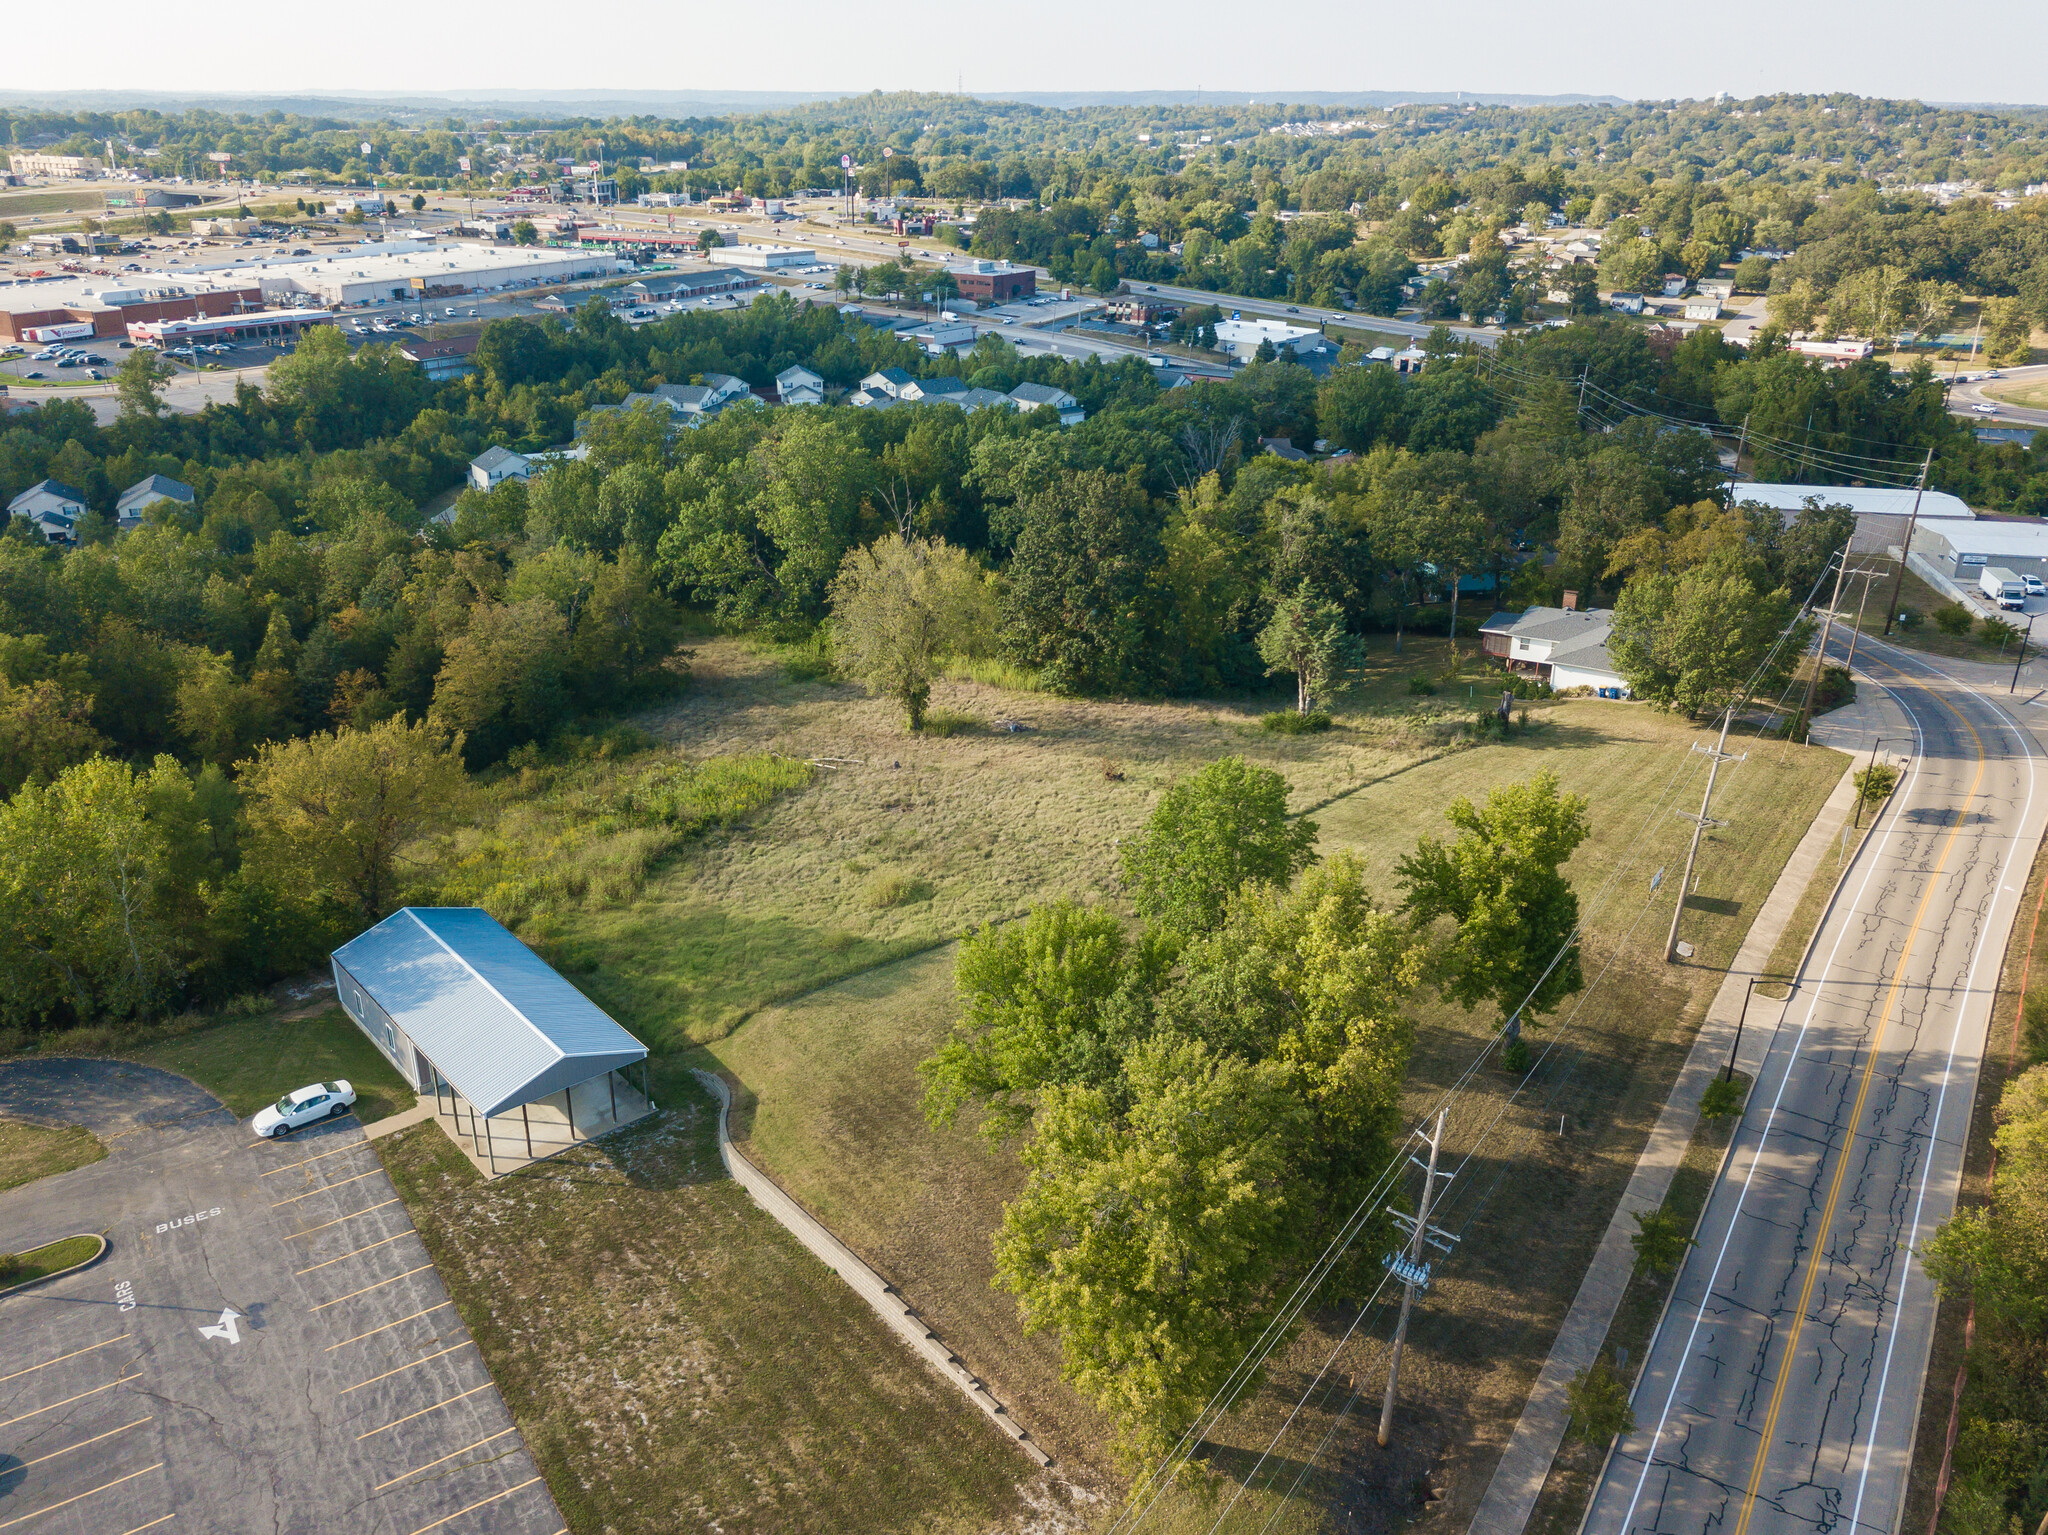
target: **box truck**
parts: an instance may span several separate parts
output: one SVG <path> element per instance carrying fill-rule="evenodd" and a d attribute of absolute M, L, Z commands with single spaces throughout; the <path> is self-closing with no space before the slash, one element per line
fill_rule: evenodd
<path fill-rule="evenodd" d="M 2025 585 L 2016 574 L 2004 568 L 1987 566 L 1979 575 L 1980 592 L 2003 610 L 2020 610 L 2024 608 L 2026 593 Z"/>

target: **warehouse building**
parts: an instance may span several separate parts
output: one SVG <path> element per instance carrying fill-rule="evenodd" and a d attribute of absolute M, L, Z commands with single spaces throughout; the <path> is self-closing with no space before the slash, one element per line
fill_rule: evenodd
<path fill-rule="evenodd" d="M 810 248 L 759 244 L 738 244 L 718 249 L 717 255 L 720 261 L 758 270 L 775 270 L 805 268 L 819 264 L 819 254 Z"/>
<path fill-rule="evenodd" d="M 481 908 L 404 908 L 334 952 L 331 966 L 340 1002 L 361 1030 L 423 1096 L 431 1093 L 436 1117 L 486 1174 L 496 1176 L 632 1122 L 652 1111 L 645 1074 L 646 1048 Z M 638 1088 L 625 1074 L 640 1065 Z"/>
<path fill-rule="evenodd" d="M 259 279 L 263 292 L 275 300 L 308 294 L 335 308 L 397 300 L 425 300 L 525 286 L 590 279 L 632 270 L 632 264 L 602 251 L 502 247 L 482 244 L 454 244 L 397 251 L 369 250 L 306 260 L 263 262 Z"/>
<path fill-rule="evenodd" d="M 1902 542 L 1908 522 L 1913 515 L 1917 495 L 1913 487 L 1806 485 L 1737 481 L 1728 487 L 1732 505 L 1755 504 L 1777 509 L 1789 524 L 1811 500 L 1822 506 L 1847 505 L 1856 516 L 1856 530 L 1851 546 L 1855 553 L 1881 552 Z M 1918 525 L 1968 523 L 1976 514 L 1965 502 L 1950 493 L 1928 490 L 1918 496 Z"/>
<path fill-rule="evenodd" d="M 2023 521 L 1953 520 L 1921 525 L 1915 532 L 1913 551 L 1918 560 L 1929 560 L 1940 573 L 1964 586 L 1974 588 L 1985 566 L 2000 566 L 2016 574 L 2048 578 L 2048 527 L 2033 519 Z"/>

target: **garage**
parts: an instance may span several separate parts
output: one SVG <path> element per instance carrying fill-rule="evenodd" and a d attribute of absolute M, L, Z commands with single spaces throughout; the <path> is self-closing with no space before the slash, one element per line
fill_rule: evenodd
<path fill-rule="evenodd" d="M 478 908 L 403 908 L 332 954 L 334 979 L 343 1008 L 363 1032 L 432 1105 L 435 1117 L 487 1176 L 496 1177 L 633 1122 L 654 1109 L 646 1090 L 646 1048 L 486 912 Z M 627 1073 L 640 1066 L 638 1086 Z"/>

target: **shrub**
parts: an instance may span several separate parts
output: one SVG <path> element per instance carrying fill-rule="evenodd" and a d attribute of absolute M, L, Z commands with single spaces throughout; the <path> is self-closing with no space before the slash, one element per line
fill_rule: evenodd
<path fill-rule="evenodd" d="M 1700 1110 L 1702 1118 L 1713 1121 L 1730 1118 L 1740 1113 L 1746 1100 L 1747 1087 L 1744 1083 L 1717 1075 L 1703 1095 Z"/>
<path fill-rule="evenodd" d="M 922 734 L 944 738 L 953 736 L 979 733 L 983 728 L 983 722 L 977 717 L 955 710 L 941 708 L 927 710 L 923 719 Z"/>
<path fill-rule="evenodd" d="M 1434 696 L 1438 690 L 1437 685 L 1427 677 L 1416 675 L 1409 678 L 1406 686 L 1409 694 L 1417 696 Z"/>
<path fill-rule="evenodd" d="M 2002 649 L 2017 641 L 2022 631 L 2019 626 L 1998 617 L 1986 617 L 1982 622 L 1978 637 L 1980 642 L 1988 646 L 1997 646 Z"/>
<path fill-rule="evenodd" d="M 24 1264 L 19 1255 L 9 1252 L 0 1252 L 0 1284 L 9 1283 L 23 1271 Z"/>
<path fill-rule="evenodd" d="M 1973 626 L 1974 620 L 1969 610 L 1959 603 L 1950 603 L 1934 610 L 1930 616 L 1936 627 L 1949 636 L 1959 638 L 1968 634 Z"/>
<path fill-rule="evenodd" d="M 820 627 L 808 640 L 789 646 L 781 657 L 786 677 L 793 682 L 831 682 L 837 680 L 828 631 Z"/>
<path fill-rule="evenodd" d="M 1502 1066 L 1508 1071 L 1517 1075 L 1525 1074 L 1530 1068 L 1532 1061 L 1532 1053 L 1525 1039 L 1518 1036 L 1505 1045 L 1502 1056 Z"/>
<path fill-rule="evenodd" d="M 1912 609 L 1900 608 L 1896 615 L 1896 621 L 1899 627 L 1909 631 L 1917 628 L 1922 621 L 1921 615 Z"/>
<path fill-rule="evenodd" d="M 1293 710 L 1280 710 L 1264 714 L 1261 719 L 1261 727 L 1265 732 L 1293 736 L 1327 731 L 1333 727 L 1333 717 L 1325 711 L 1313 711 L 1304 714 Z"/>
<path fill-rule="evenodd" d="M 1640 1229 L 1630 1240 L 1636 1255 L 1633 1271 L 1640 1276 L 1657 1276 L 1673 1272 L 1683 1260 L 1686 1250 L 1696 1245 L 1690 1235 L 1682 1230 L 1676 1216 L 1661 1207 L 1654 1210 L 1638 1212 L 1633 1217 Z"/>
<path fill-rule="evenodd" d="M 2048 1063 L 2048 992 L 2027 997 L 2024 1007 L 2024 1019 L 2022 1029 L 2022 1049 L 2024 1058 L 2030 1066 Z"/>
<path fill-rule="evenodd" d="M 1626 1387 L 1603 1359 L 1574 1376 L 1567 1389 L 1568 1403 L 1572 1412 L 1571 1431 L 1594 1449 L 1602 1449 L 1617 1437 L 1634 1431 L 1635 1422 Z"/>
<path fill-rule="evenodd" d="M 1891 765 L 1878 763 L 1857 772 L 1853 780 L 1862 801 L 1866 805 L 1882 800 L 1892 792 L 1899 779 L 1899 770 Z"/>

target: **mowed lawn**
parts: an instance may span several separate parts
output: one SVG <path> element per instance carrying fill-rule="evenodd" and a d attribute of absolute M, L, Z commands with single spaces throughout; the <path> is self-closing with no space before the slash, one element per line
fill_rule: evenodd
<path fill-rule="evenodd" d="M 1447 802 L 1548 768 L 1591 801 L 1591 834 L 1568 867 L 1587 919 L 1585 996 L 1528 1035 L 1540 1061 L 1524 1082 L 1491 1067 L 1470 1084 L 1451 1115 L 1446 1155 L 1475 1154 L 1444 1208 L 1467 1241 L 1412 1324 L 1403 1434 L 1389 1453 L 1372 1446 L 1383 1318 L 1368 1319 L 1235 1512 L 1257 1527 L 1292 1487 L 1375 1507 L 1396 1525 L 1425 1511 L 1417 1478 L 1428 1471 L 1440 1496 L 1427 1511 L 1445 1529 L 1468 1518 L 1710 996 L 1776 875 L 1847 762 L 1836 753 L 1777 742 L 1730 743 L 1749 759 L 1723 770 L 1714 813 L 1732 824 L 1707 834 L 1682 933 L 1698 950 L 1691 964 L 1665 968 L 1660 958 L 1689 827 L 1674 812 L 1697 809 L 1707 762 L 1687 749 L 1709 733 L 1639 706 L 1583 700 L 1535 709 L 1541 727 L 1508 743 L 1461 749 L 1383 776 L 1316 809 L 1324 850 L 1355 849 L 1387 904 L 1397 901 L 1393 865 L 1426 832 L 1445 835 Z M 1022 1336 L 1012 1297 L 991 1289 L 990 1235 L 1023 1179 L 1012 1153 L 988 1151 L 968 1127 L 934 1133 L 922 1120 L 915 1069 L 956 1015 L 951 944 L 761 1011 L 704 1052 L 742 1088 L 735 1130 L 759 1162 L 893 1281 L 1054 1454 L 1092 1467 L 1112 1486 L 1103 1421 L 1059 1382 L 1056 1339 Z M 1352 1317 L 1320 1314 L 1260 1397 L 1218 1436 L 1217 1464 L 1245 1470 L 1323 1364 Z M 1424 997 L 1408 1107 L 1419 1118 L 1474 1057 L 1499 1021 L 1489 1008 L 1469 1015 Z M 1335 1424 L 1354 1380 L 1367 1399 Z"/>
<path fill-rule="evenodd" d="M 99 1161 L 107 1155 L 107 1147 L 87 1129 L 80 1125 L 45 1126 L 14 1119 L 0 1119 L 0 1191 Z"/>
<path fill-rule="evenodd" d="M 418 1098 L 384 1057 L 337 1004 L 283 1008 L 225 1022 L 119 1052 L 126 1058 L 182 1074 L 210 1091 L 238 1116 L 248 1117 L 286 1093 L 318 1081 L 346 1078 L 358 1093 L 356 1114 L 365 1124 L 412 1107 Z"/>

